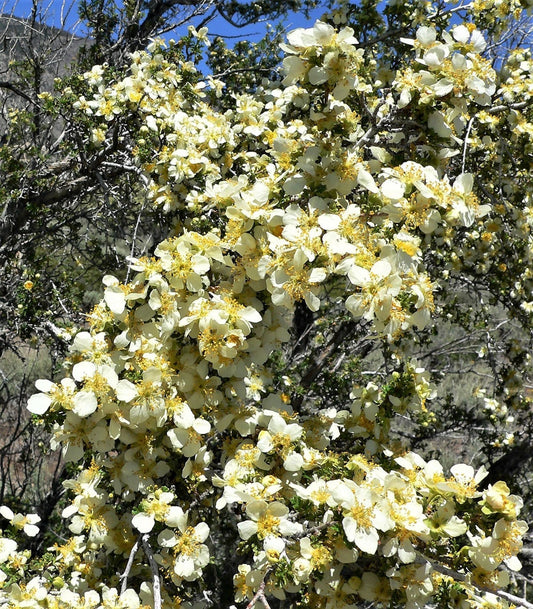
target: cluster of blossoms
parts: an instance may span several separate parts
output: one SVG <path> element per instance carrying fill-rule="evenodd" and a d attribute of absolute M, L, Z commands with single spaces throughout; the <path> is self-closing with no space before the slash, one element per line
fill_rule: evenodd
<path fill-rule="evenodd" d="M 86 75 L 94 94 L 77 102 L 77 110 L 96 120 L 90 136 L 97 147 L 115 121 L 134 116 L 135 160 L 145 179 L 150 201 L 173 215 L 172 234 L 155 248 L 153 256 L 130 260 L 133 277 L 127 284 L 106 275 L 104 297 L 89 317 L 90 327 L 73 338 L 68 377 L 57 383 L 40 380 L 28 408 L 53 426 L 53 443 L 80 472 L 64 484 L 71 492 L 70 504 L 62 511 L 73 537 L 48 549 L 53 557 L 38 576 L 13 563 L 22 560 L 14 540 L 0 539 L 0 567 L 13 581 L 0 592 L 0 607 L 113 608 L 208 606 L 209 599 L 201 593 L 213 560 L 222 576 L 233 578 L 236 602 L 249 602 L 260 589 L 297 607 L 354 607 L 361 601 L 396 602 L 417 609 L 435 597 L 455 605 L 481 607 L 488 601 L 482 590 L 496 590 L 507 583 L 505 567 L 516 569 L 526 525 L 518 519 L 522 502 L 502 482 L 480 489 L 485 471 L 458 464 L 447 475 L 438 461 L 427 461 L 390 437 L 391 420 L 398 414 L 413 416 L 426 411 L 433 395 L 427 373 L 413 361 L 396 353 L 396 368 L 383 383 L 355 381 L 350 403 L 317 409 L 289 394 L 274 379 L 272 355 L 288 342 L 296 302 L 318 312 L 329 293 L 339 294 L 338 306 L 358 324 L 369 324 L 372 339 L 391 346 L 401 335 L 428 326 L 434 313 L 437 278 L 427 264 L 424 253 L 496 222 L 491 205 L 480 203 L 472 174 L 449 163 L 461 150 L 471 113 L 490 106 L 496 91 L 496 74 L 481 54 L 486 44 L 476 28 L 458 25 L 439 39 L 434 28 L 420 27 L 414 40 L 415 66 L 399 69 L 388 92 L 376 95 L 363 52 L 349 27 L 338 31 L 321 21 L 312 28 L 295 30 L 287 38 L 284 80 L 253 95 L 236 94 L 234 108 L 222 113 L 212 107 L 190 64 L 175 61 L 160 40 L 133 56 L 129 76 L 116 82 L 106 81 L 105 69 L 96 67 Z M 424 144 L 411 159 L 400 131 L 401 114 L 422 105 L 429 130 L 440 140 L 432 154 Z M 225 518 L 239 539 L 239 555 L 220 556 L 220 540 L 212 524 Z M 28 516 L 24 528 L 35 526 Z"/>

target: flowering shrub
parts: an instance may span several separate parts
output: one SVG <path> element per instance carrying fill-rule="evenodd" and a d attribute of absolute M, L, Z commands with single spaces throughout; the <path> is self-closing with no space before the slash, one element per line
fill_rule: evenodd
<path fill-rule="evenodd" d="M 502 264 L 501 238 L 511 225 L 521 234 L 521 272 L 513 277 L 511 299 L 524 314 L 531 314 L 531 189 L 512 210 L 516 190 L 509 188 L 507 203 L 497 200 L 489 184 L 479 184 L 467 155 L 494 154 L 493 127 L 505 115 L 510 136 L 531 147 L 531 117 L 522 112 L 533 73 L 530 51 L 514 51 L 500 76 L 482 55 L 486 42 L 472 21 L 443 31 L 423 24 L 404 42 L 409 61 L 383 75 L 348 26 L 338 29 L 320 20 L 311 28 L 292 31 L 284 47 L 283 79 L 251 94 L 235 93 L 233 110 L 221 111 L 190 63 L 175 58 L 174 45 L 155 40 L 145 52 L 134 52 L 127 77 L 115 79 L 99 65 L 85 75 L 90 92 L 75 103 L 76 110 L 92 119 L 91 145 L 103 147 L 117 120 L 129 125 L 133 159 L 144 180 L 148 201 L 170 213 L 171 232 L 150 257 L 130 259 L 131 281 L 104 276 L 104 298 L 89 315 L 89 326 L 73 338 L 67 377 L 58 383 L 40 379 L 27 408 L 45 420 L 75 473 L 65 484 L 71 498 L 62 513 L 72 534 L 33 563 L 9 536 L 0 539 L 1 607 L 116 608 L 210 606 L 210 586 L 231 574 L 236 604 L 281 599 L 286 607 L 354 607 L 365 601 L 416 608 L 432 602 L 444 607 L 504 607 L 517 599 L 502 590 L 520 564 L 517 557 L 527 525 L 519 519 L 522 501 L 502 482 L 481 486 L 487 470 L 457 463 L 447 472 L 437 460 L 425 460 L 390 431 L 397 417 L 428 417 L 434 395 L 430 376 L 403 346 L 443 312 L 437 291 L 454 272 L 483 275 Z M 283 355 L 297 304 L 317 313 L 327 307 L 348 323 L 368 328 L 368 338 L 391 364 L 388 378 L 367 380 L 354 374 L 349 403 L 322 403 L 300 393 Z M 17 529 L 34 535 L 37 518 L 13 514 L 7 507 L 0 512 Z M 516 179 L 532 185 L 524 173 Z"/>

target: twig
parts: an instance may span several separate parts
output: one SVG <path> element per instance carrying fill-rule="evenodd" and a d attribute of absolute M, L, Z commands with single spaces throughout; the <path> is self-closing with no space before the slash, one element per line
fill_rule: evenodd
<path fill-rule="evenodd" d="M 133 565 L 134 558 L 138 550 L 139 546 L 141 542 L 140 536 L 136 541 L 131 550 L 126 567 L 124 573 L 118 578 L 122 580 L 121 593 L 122 595 L 127 589 L 127 582 L 129 574 Z"/>
<path fill-rule="evenodd" d="M 245 609 L 252 609 L 256 605 L 257 599 L 261 601 L 266 609 L 271 609 L 264 595 L 264 589 L 266 584 L 265 581 L 262 581 L 261 585 L 250 602 Z"/>
<path fill-rule="evenodd" d="M 494 114 L 494 113 L 498 113 L 503 112 L 507 110 L 512 110 L 514 109 L 519 110 L 527 107 L 529 102 L 524 101 L 522 102 L 517 102 L 512 104 L 504 105 L 503 104 L 499 105 L 493 106 L 487 109 L 487 112 Z"/>
<path fill-rule="evenodd" d="M 7 81 L 0 81 L 0 88 L 8 89 L 17 95 L 21 97 L 35 106 L 39 107 L 39 103 L 34 100 L 28 95 L 17 87 L 11 83 Z"/>
<path fill-rule="evenodd" d="M 394 29 L 388 29 L 383 33 L 368 40 L 363 41 L 359 41 L 355 46 L 358 48 L 365 48 L 386 40 L 389 38 L 398 36 L 399 35 L 405 33 L 407 28 L 396 28 Z"/>
<path fill-rule="evenodd" d="M 271 609 L 269 604 L 264 594 L 264 590 L 266 585 L 266 580 L 270 572 L 270 569 L 268 569 L 263 576 L 263 580 L 254 596 L 246 607 L 246 609 L 252 609 L 255 605 L 258 599 L 260 600 L 265 608 L 266 609 Z"/>
<path fill-rule="evenodd" d="M 354 144 L 354 149 L 360 148 L 363 144 L 370 140 L 370 138 L 377 134 L 382 126 L 386 121 L 391 119 L 391 115 L 384 115 L 377 123 L 372 125 L 358 141 Z M 378 105 L 377 111 L 383 106 L 384 102 Z"/>
<path fill-rule="evenodd" d="M 463 174 L 465 170 L 466 157 L 468 140 L 468 138 L 469 138 L 474 119 L 476 117 L 471 117 L 468 123 L 466 132 L 464 140 L 463 150 L 462 163 L 462 168 L 461 170 Z"/>
<path fill-rule="evenodd" d="M 142 205 L 139 211 L 136 222 L 132 239 L 130 254 L 130 258 L 134 258 L 135 246 L 138 231 L 140 224 L 141 219 L 145 206 L 146 200 Z M 130 274 L 131 268 L 131 264 L 128 268 L 126 278 L 126 283 L 128 282 Z"/>
<path fill-rule="evenodd" d="M 436 571 L 463 583 L 474 590 L 481 592 L 487 592 L 494 595 L 509 601 L 514 604 L 529 609 L 533 609 L 533 604 L 523 598 L 501 590 L 494 590 L 478 584 L 473 583 L 467 576 L 440 564 L 434 562 L 430 559 L 419 553 L 419 559 L 430 564 L 432 568 Z"/>
<path fill-rule="evenodd" d="M 146 186 L 149 184 L 149 180 L 138 166 L 107 161 L 102 162 L 102 166 L 107 167 L 111 167 L 120 169 L 124 171 L 129 172 L 136 173 L 142 180 L 144 185 Z"/>
<path fill-rule="evenodd" d="M 526 607 L 524 608 L 529 609 L 533 609 L 533 604 L 523 598 L 519 597 L 515 595 L 501 590 L 497 591 L 493 591 L 484 588 L 480 588 L 480 589 L 491 593 L 495 595 L 505 599 L 518 606 Z"/>
<path fill-rule="evenodd" d="M 60 296 L 59 297 L 60 292 L 58 288 L 55 283 L 52 280 L 51 283 L 54 289 L 55 293 L 55 295 L 61 307 L 66 314 L 69 315 L 69 311 Z"/>
<path fill-rule="evenodd" d="M 533 580 L 531 578 L 527 577 L 522 574 L 518 572 L 512 572 L 512 578 L 514 578 L 518 579 L 522 581 L 526 584 L 533 584 Z"/>
<path fill-rule="evenodd" d="M 161 609 L 162 606 L 160 578 L 157 564 L 154 558 L 153 552 L 148 540 L 149 540 L 149 534 L 143 534 L 141 538 L 141 542 L 145 553 L 148 559 L 149 564 L 152 571 L 153 583 L 153 587 L 154 609 Z"/>
<path fill-rule="evenodd" d="M 254 72 L 254 73 L 261 72 L 267 73 L 272 72 L 273 68 L 263 68 L 256 66 L 249 68 L 240 68 L 228 69 L 222 72 L 213 75 L 213 78 L 223 78 L 230 75 L 241 73 Z"/>

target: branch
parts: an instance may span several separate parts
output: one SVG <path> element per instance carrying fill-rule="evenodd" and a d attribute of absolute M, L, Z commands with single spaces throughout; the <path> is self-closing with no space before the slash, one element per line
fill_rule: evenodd
<path fill-rule="evenodd" d="M 515 479 L 518 468 L 528 462 L 531 458 L 531 445 L 528 441 L 513 445 L 511 450 L 492 463 L 488 468 L 488 475 L 480 482 L 479 489 L 487 488 L 489 484 L 493 484 L 500 480 L 507 481 L 511 481 Z"/>
<path fill-rule="evenodd" d="M 270 606 L 264 594 L 264 590 L 266 585 L 266 580 L 270 572 L 269 568 L 265 573 L 262 581 L 257 591 L 252 599 L 246 607 L 246 609 L 252 609 L 255 605 L 258 599 L 260 600 L 266 609 L 270 609 Z"/>
<path fill-rule="evenodd" d="M 475 116 L 471 117 L 468 123 L 466 132 L 464 140 L 462 160 L 462 165 L 461 172 L 464 173 L 465 169 L 466 160 L 467 148 L 468 141 Z"/>
<path fill-rule="evenodd" d="M 39 104 L 33 100 L 30 96 L 8 81 L 0 81 L 0 88 L 8 89 L 17 95 L 21 97 L 32 104 L 39 107 Z"/>
<path fill-rule="evenodd" d="M 149 564 L 152 571 L 153 585 L 154 609 L 161 609 L 162 605 L 161 592 L 161 586 L 159 573 L 157 563 L 156 563 L 152 549 L 149 543 L 149 535 L 144 533 L 141 537 L 141 542 L 145 553 L 148 559 Z"/>
<path fill-rule="evenodd" d="M 228 22 L 232 26 L 236 28 L 241 29 L 250 25 L 265 22 L 269 20 L 274 20 L 283 15 L 282 11 L 276 11 L 267 18 L 263 13 L 263 17 L 256 15 L 253 16 L 240 22 L 234 20 L 233 17 L 234 12 L 231 16 L 226 12 L 225 12 L 220 4 L 216 5 L 216 10 L 222 18 Z"/>
<path fill-rule="evenodd" d="M 134 258 L 136 240 L 139 227 L 142 215 L 145 209 L 146 201 L 144 201 L 139 211 L 136 222 L 132 239 L 130 253 L 130 258 Z M 128 265 L 128 268 L 126 278 L 126 283 L 128 282 L 130 274 L 131 269 L 131 265 Z"/>
<path fill-rule="evenodd" d="M 123 574 L 119 578 L 119 580 L 122 580 L 121 593 L 122 595 L 127 589 L 127 583 L 128 577 L 132 567 L 134 558 L 139 548 L 141 541 L 141 536 L 136 541 L 131 550 L 125 570 Z"/>
<path fill-rule="evenodd" d="M 222 72 L 213 75 L 213 78 L 223 78 L 227 76 L 240 73 L 253 72 L 253 73 L 262 72 L 268 73 L 272 71 L 272 68 L 263 68 L 255 66 L 248 68 L 242 68 L 228 69 Z"/>
<path fill-rule="evenodd" d="M 529 102 L 525 101 L 523 102 L 517 102 L 512 104 L 506 105 L 498 105 L 488 108 L 486 112 L 493 113 L 499 113 L 508 110 L 518 110 L 529 107 Z"/>
<path fill-rule="evenodd" d="M 361 147 L 365 143 L 370 140 L 370 138 L 377 134 L 386 121 L 392 120 L 392 115 L 384 115 L 376 124 L 375 120 L 378 112 L 385 102 L 381 102 L 377 107 L 373 113 L 370 112 L 366 104 L 363 105 L 372 118 L 373 124 L 359 140 L 355 143 L 354 148 L 356 149 Z"/>
<path fill-rule="evenodd" d="M 500 590 L 494 590 L 489 588 L 472 582 L 467 576 L 445 566 L 434 562 L 422 554 L 418 554 L 420 560 L 429 563 L 434 570 L 440 573 L 448 576 L 456 580 L 461 582 L 475 590 L 481 592 L 486 592 L 504 599 L 518 606 L 524 607 L 526 609 L 533 609 L 533 604 L 522 598 L 507 592 Z"/>
<path fill-rule="evenodd" d="M 31 209 L 38 209 L 46 204 L 57 203 L 86 192 L 88 188 L 94 185 L 95 178 L 91 175 L 85 175 L 67 181 L 57 188 L 42 192 L 35 192 L 23 197 L 8 200 L 0 217 L 0 253 L 10 247 L 11 240 L 20 238 L 19 232 L 32 213 Z M 124 172 L 117 168 L 105 175 L 106 180 L 114 178 Z M 44 176 L 56 172 L 59 167 L 52 165 L 50 169 L 44 172 Z"/>
<path fill-rule="evenodd" d="M 179 27 L 191 21 L 192 18 L 203 15 L 212 5 L 213 0 L 156 0 L 153 2 L 148 3 L 148 10 L 144 19 L 137 27 L 126 31 L 109 50 L 110 53 L 126 48 L 130 52 L 137 50 L 145 46 L 148 40 L 156 34 L 161 36 L 161 34 Z M 173 23 L 166 27 L 163 27 L 164 16 L 169 12 L 180 8 L 185 9 L 190 9 L 184 18 L 177 22 Z"/>
<path fill-rule="evenodd" d="M 402 34 L 406 33 L 407 28 L 387 29 L 384 33 L 366 41 L 358 42 L 356 46 L 358 48 L 363 48 L 371 46 L 379 42 L 386 40 L 391 37 L 395 37 Z"/>
<path fill-rule="evenodd" d="M 326 364 L 329 358 L 338 348 L 344 340 L 348 339 L 356 327 L 356 321 L 350 321 L 342 324 L 322 351 L 317 360 L 305 374 L 300 381 L 300 385 L 307 389 L 320 373 Z M 301 404 L 303 397 L 300 396 L 295 400 Z M 363 358 L 367 353 L 365 348 Z M 368 347 L 371 348 L 369 343 Z"/>

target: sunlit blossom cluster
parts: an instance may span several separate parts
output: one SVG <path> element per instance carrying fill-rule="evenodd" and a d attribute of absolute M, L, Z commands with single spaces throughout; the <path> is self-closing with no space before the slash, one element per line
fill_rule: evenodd
<path fill-rule="evenodd" d="M 424 459 L 390 436 L 391 422 L 397 414 L 416 416 L 429 410 L 434 396 L 429 375 L 416 361 L 396 353 L 396 369 L 384 382 L 354 378 L 350 404 L 319 409 L 295 407 L 287 388 L 275 385 L 271 357 L 289 341 L 295 304 L 302 303 L 312 312 L 321 311 L 328 291 L 337 294 L 339 310 L 357 323 L 370 325 L 372 339 L 391 346 L 409 331 L 426 329 L 436 313 L 436 291 L 442 278 L 428 266 L 425 253 L 477 233 L 498 233 L 498 211 L 478 198 L 474 174 L 448 163 L 462 153 L 470 117 L 479 110 L 481 124 L 490 130 L 490 108 L 497 94 L 497 74 L 482 56 L 486 41 L 472 24 L 456 26 L 439 36 L 433 27 L 423 26 L 403 44 L 412 49 L 412 63 L 398 70 L 390 89 L 378 95 L 365 66 L 365 53 L 349 27 L 338 30 L 320 20 L 314 27 L 289 33 L 282 79 L 253 94 L 237 93 L 233 110 L 218 112 L 188 63 L 174 64 L 161 40 L 133 56 L 129 74 L 121 80 L 107 80 L 105 69 L 97 66 L 85 75 L 92 93 L 76 102 L 76 110 L 95 120 L 90 137 L 94 147 L 102 146 L 115 120 L 136 116 L 134 162 L 143 176 L 150 203 L 172 214 L 172 230 L 150 256 L 130 259 L 131 280 L 124 284 L 112 276 L 104 276 L 104 296 L 72 343 L 67 377 L 58 382 L 40 380 L 27 408 L 51 425 L 54 444 L 79 471 L 65 485 L 71 497 L 62 514 L 73 537 L 49 548 L 50 560 L 43 572 L 31 574 L 13 538 L 0 538 L 0 575 L 11 582 L 0 592 L 0 608 L 37 607 L 110 609 L 152 607 L 160 593 L 163 607 L 208 607 L 202 587 L 219 542 L 212 524 L 227 514 L 238 534 L 239 550 L 234 574 L 235 602 L 249 602 L 257 591 L 293 602 L 293 607 L 353 607 L 362 601 L 403 603 L 409 609 L 419 608 L 446 589 L 458 606 L 482 607 L 487 602 L 482 589 L 506 586 L 508 577 L 502 566 L 516 570 L 526 524 L 518 519 L 522 502 L 501 482 L 480 489 L 485 471 L 459 463 L 448 474 L 437 461 Z M 425 127 L 436 143 L 409 156 L 403 134 L 395 127 L 401 115 L 420 105 L 427 109 Z M 514 56 L 501 95 L 514 101 L 523 95 L 517 83 L 523 73 L 531 74 L 531 59 Z M 28 535 L 36 534 L 37 517 L 17 515 L 2 507 L 0 514 Z M 464 576 L 450 593 L 451 567 Z"/>

